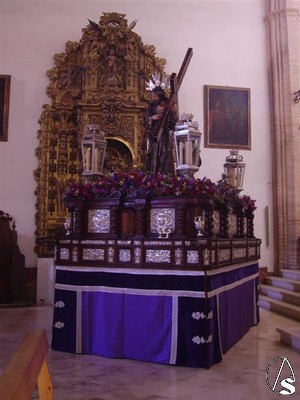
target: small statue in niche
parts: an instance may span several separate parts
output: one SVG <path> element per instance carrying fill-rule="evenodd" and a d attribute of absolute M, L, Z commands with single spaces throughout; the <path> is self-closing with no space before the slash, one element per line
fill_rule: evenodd
<path fill-rule="evenodd" d="M 123 55 L 121 50 L 112 45 L 105 47 L 103 53 L 103 57 L 104 61 L 102 75 L 103 75 L 102 82 L 111 86 L 119 86 L 122 82 Z"/>
<path fill-rule="evenodd" d="M 169 83 L 169 76 L 165 75 L 160 79 L 160 73 L 155 73 L 147 84 L 147 90 L 151 90 L 152 94 L 152 99 L 149 103 L 147 113 L 148 128 L 147 137 L 146 170 L 152 173 L 159 173 L 174 174 L 174 164 L 173 149 L 172 136 L 171 132 L 174 130 L 177 119 L 178 120 L 176 103 L 170 101 L 167 95 L 167 87 Z M 162 120 L 168 110 L 167 119 L 162 127 Z M 161 128 L 161 135 L 158 134 Z"/>
<path fill-rule="evenodd" d="M 114 79 L 116 78 L 117 66 L 117 58 L 115 53 L 115 49 L 112 47 L 109 48 L 109 53 L 107 57 L 108 59 L 108 76 L 109 80 Z"/>

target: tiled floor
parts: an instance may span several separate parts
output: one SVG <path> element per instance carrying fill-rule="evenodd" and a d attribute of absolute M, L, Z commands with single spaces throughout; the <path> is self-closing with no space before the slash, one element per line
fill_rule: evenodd
<path fill-rule="evenodd" d="M 299 323 L 285 318 L 266 310 L 261 310 L 261 322 L 257 327 L 253 327 L 241 341 L 225 355 L 222 362 L 208 370 L 169 366 L 128 360 L 109 359 L 96 356 L 70 354 L 49 350 L 47 358 L 54 389 L 54 400 L 167 400 L 171 399 L 194 400 L 214 400 L 241 399 L 246 400 L 256 398 L 261 400 L 278 398 L 266 384 L 266 368 L 277 357 L 286 357 L 293 367 L 296 379 L 296 395 L 291 398 L 296 398 L 300 391 L 300 352 L 285 346 L 279 342 L 279 336 L 276 331 L 276 327 L 299 327 Z M 43 328 L 47 330 L 49 342 L 51 341 L 52 307 L 47 305 L 24 308 L 0 308 L 0 374 L 5 367 L 28 331 Z M 35 393 L 34 399 L 38 398 Z"/>

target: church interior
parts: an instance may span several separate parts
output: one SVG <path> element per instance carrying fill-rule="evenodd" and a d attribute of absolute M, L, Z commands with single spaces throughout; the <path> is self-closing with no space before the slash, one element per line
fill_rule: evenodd
<path fill-rule="evenodd" d="M 249 399 L 256 395 L 263 399 L 279 394 L 295 394 L 298 390 L 297 373 L 300 369 L 300 242 L 299 149 L 300 109 L 300 1 L 290 0 L 143 1 L 32 1 L 2 0 L 0 7 L 1 20 L 0 39 L 0 276 L 0 399 L 110 400 L 115 399 L 199 399 L 204 389 L 206 398 Z"/>

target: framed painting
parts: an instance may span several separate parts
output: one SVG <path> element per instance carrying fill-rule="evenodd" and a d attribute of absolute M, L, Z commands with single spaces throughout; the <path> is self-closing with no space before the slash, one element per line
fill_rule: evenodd
<path fill-rule="evenodd" d="M 205 110 L 204 127 L 204 147 L 209 148 L 222 148 L 251 150 L 251 136 L 250 113 L 250 89 L 246 88 L 214 86 L 204 85 L 204 106 Z"/>
<path fill-rule="evenodd" d="M 8 139 L 8 128 L 9 108 L 10 86 L 11 77 L 10 75 L 0 75 L 0 141 L 7 141 Z"/>

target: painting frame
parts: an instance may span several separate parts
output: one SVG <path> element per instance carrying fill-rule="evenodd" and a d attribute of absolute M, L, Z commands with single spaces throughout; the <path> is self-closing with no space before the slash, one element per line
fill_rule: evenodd
<path fill-rule="evenodd" d="M 8 141 L 8 128 L 9 110 L 10 92 L 11 76 L 9 75 L 0 75 L 0 141 Z"/>
<path fill-rule="evenodd" d="M 251 150 L 251 99 L 250 88 L 224 86 L 204 85 L 204 148 L 236 149 Z"/>

